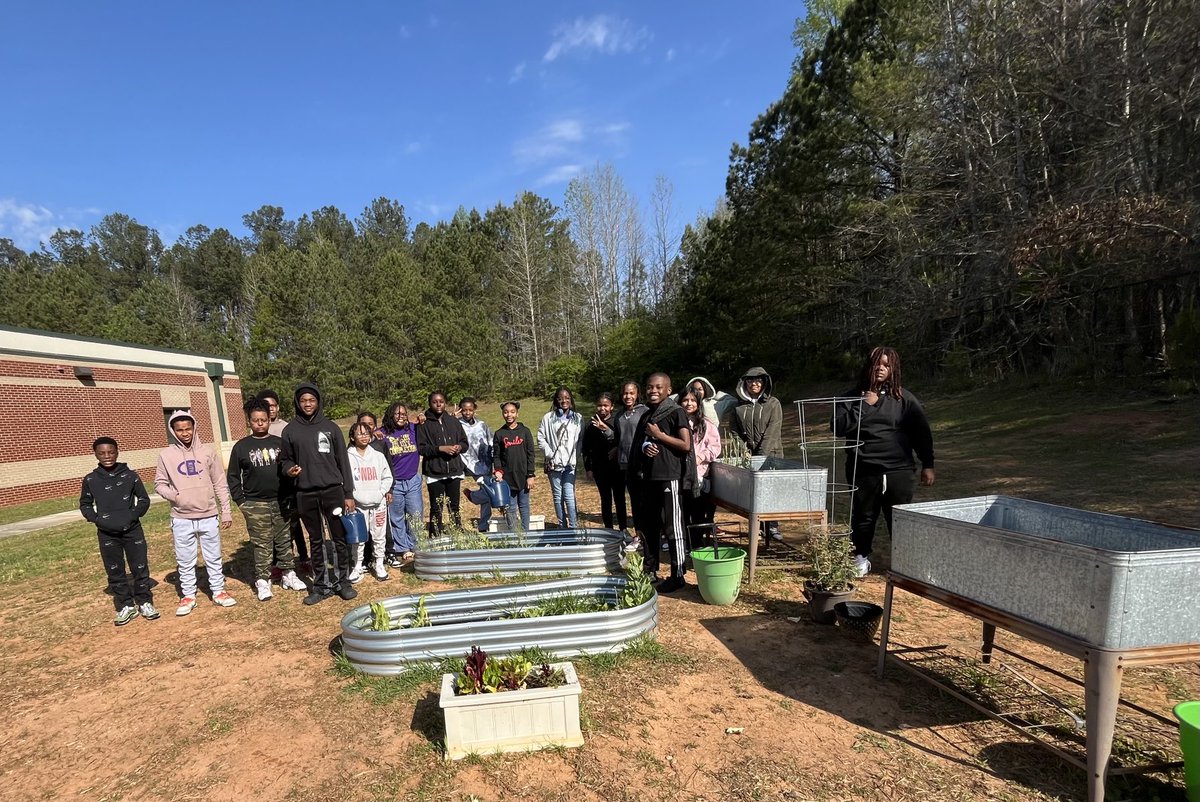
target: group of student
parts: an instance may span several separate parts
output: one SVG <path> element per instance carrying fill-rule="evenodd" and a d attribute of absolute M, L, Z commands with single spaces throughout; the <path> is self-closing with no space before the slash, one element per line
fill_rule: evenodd
<path fill-rule="evenodd" d="M 347 601 L 358 596 L 354 587 L 368 572 L 381 582 L 389 578 L 387 569 L 411 562 L 425 512 L 422 485 L 429 499 L 428 533 L 443 535 L 447 517 L 461 528 L 460 497 L 480 507 L 474 525 L 487 532 L 492 512 L 488 482 L 505 482 L 511 500 L 502 510 L 508 530 L 528 530 L 539 449 L 559 528 L 578 528 L 575 477 L 579 462 L 598 488 L 603 525 L 626 533 L 627 548 L 643 550 L 645 571 L 658 582 L 662 552 L 669 556 L 668 574 L 656 586 L 661 594 L 685 588 L 686 556 L 712 530 L 714 511 L 708 467 L 722 454 L 720 426 L 727 417 L 730 431 L 752 456 L 783 457 L 782 411 L 767 370 L 752 367 L 739 380 L 734 396 L 719 391 L 704 376 L 692 379 L 677 393 L 666 373 L 651 373 L 643 390 L 636 382 L 623 383 L 617 400 L 607 391 L 597 396 L 594 415 L 585 423 L 568 388 L 560 387 L 534 433 L 519 420 L 520 402 L 502 404 L 503 426 L 494 432 L 476 416 L 477 402 L 468 396 L 450 410 L 444 392 L 430 393 L 426 410 L 411 417 L 407 405 L 393 402 L 379 423 L 372 413 L 362 412 L 350 429 L 348 446 L 338 425 L 323 415 L 320 389 L 310 383 L 299 384 L 294 393 L 295 418 L 289 422 L 280 418 L 279 394 L 267 389 L 245 405 L 251 433 L 234 444 L 226 470 L 212 445 L 201 442 L 191 412 L 175 411 L 167 421 L 175 441 L 162 450 L 155 470 L 155 491 L 168 502 L 181 593 L 175 614 L 185 617 L 197 606 L 197 554 L 203 554 L 211 598 L 218 607 L 237 603 L 225 589 L 220 532 L 232 527 L 232 503 L 240 507 L 248 528 L 257 599 L 271 599 L 273 581 L 288 590 L 307 592 L 303 602 L 311 606 L 335 595 Z M 119 460 L 118 443 L 102 436 L 92 444 L 98 467 L 83 479 L 79 506 L 85 518 L 95 524 L 119 627 L 139 616 L 151 620 L 160 616 L 153 604 L 145 535 L 139 521 L 151 504 L 139 475 Z M 899 356 L 888 348 L 881 361 L 873 351 L 866 386 L 867 411 L 852 420 L 844 410 L 835 422 L 840 434 L 852 429 L 892 439 L 890 446 L 862 451 L 883 455 L 884 469 L 868 495 L 875 512 L 855 510 L 854 524 L 871 532 L 853 539 L 863 573 L 880 505 L 890 520 L 891 505 L 911 499 L 912 481 L 895 476 L 888 491 L 888 471 L 912 473 L 913 440 L 926 468 L 921 482 L 932 483 L 932 439 L 918 402 L 899 387 Z M 342 516 L 362 512 L 370 539 L 348 544 Z M 925 438 L 893 431 L 913 417 L 914 407 Z M 779 538 L 777 524 L 766 522 L 767 535 Z M 461 485 L 468 477 L 478 483 L 475 489 Z"/>

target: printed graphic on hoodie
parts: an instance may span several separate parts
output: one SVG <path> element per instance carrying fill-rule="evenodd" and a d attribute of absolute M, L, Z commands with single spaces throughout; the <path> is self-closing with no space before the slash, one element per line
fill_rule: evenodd
<path fill-rule="evenodd" d="M 332 446 L 330 436 L 324 431 L 318 433 L 318 452 L 325 454 L 332 453 Z"/>
<path fill-rule="evenodd" d="M 203 474 L 203 471 L 199 461 L 192 459 L 188 459 L 181 462 L 177 465 L 177 472 L 183 476 L 199 476 Z"/>

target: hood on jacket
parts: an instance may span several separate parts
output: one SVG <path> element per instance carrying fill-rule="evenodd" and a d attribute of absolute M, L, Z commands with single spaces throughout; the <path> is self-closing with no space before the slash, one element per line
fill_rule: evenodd
<path fill-rule="evenodd" d="M 170 430 L 173 444 L 181 447 L 193 449 L 201 442 L 196 426 L 196 420 L 194 416 L 190 411 L 184 410 L 177 410 L 170 415 L 168 419 L 168 429 Z M 192 421 L 193 425 L 193 439 L 190 446 L 184 446 L 175 434 L 173 427 L 174 421 L 184 419 Z"/>
<path fill-rule="evenodd" d="M 685 383 L 684 387 L 689 388 L 697 382 L 701 383 L 704 388 L 705 396 L 705 400 L 714 401 L 717 395 L 717 391 L 713 383 L 706 378 L 701 376 L 697 376 L 690 379 Z"/>
<path fill-rule="evenodd" d="M 773 392 L 773 381 L 770 375 L 764 368 L 756 366 L 751 368 L 744 373 L 737 385 L 737 394 L 740 399 L 744 401 L 751 401 L 755 399 L 745 390 L 746 379 L 761 377 L 763 380 L 763 391 L 757 400 L 762 401 L 772 396 Z"/>
<path fill-rule="evenodd" d="M 323 420 L 323 405 L 320 391 L 314 383 L 302 383 L 296 387 L 293 398 L 295 411 L 295 419 L 303 423 L 310 424 Z M 316 397 L 317 401 L 316 409 L 311 417 L 306 417 L 301 411 L 299 403 L 300 396 L 305 393 L 311 393 Z"/>

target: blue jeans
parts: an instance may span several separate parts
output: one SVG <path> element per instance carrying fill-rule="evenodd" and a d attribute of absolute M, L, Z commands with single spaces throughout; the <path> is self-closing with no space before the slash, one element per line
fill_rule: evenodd
<path fill-rule="evenodd" d="M 416 527 L 422 521 L 424 514 L 424 507 L 421 476 L 419 474 L 408 479 L 396 479 L 392 489 L 393 499 L 388 509 L 392 538 L 392 551 L 397 555 L 416 550 Z"/>
<path fill-rule="evenodd" d="M 571 528 L 578 525 L 576 510 L 575 487 L 575 469 L 571 468 L 566 470 L 549 470 L 549 478 L 556 517 L 561 528 Z"/>
<path fill-rule="evenodd" d="M 518 510 L 521 524 L 521 531 L 528 532 L 530 523 L 530 492 L 526 490 L 511 490 L 512 497 L 509 505 L 505 510 L 506 525 L 509 531 L 517 531 Z"/>

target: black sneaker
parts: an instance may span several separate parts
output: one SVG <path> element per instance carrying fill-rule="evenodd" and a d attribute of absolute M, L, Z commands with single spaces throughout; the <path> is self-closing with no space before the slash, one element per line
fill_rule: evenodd
<path fill-rule="evenodd" d="M 348 601 L 354 599 L 359 594 L 347 581 L 340 584 L 336 594 L 342 599 Z"/>
<path fill-rule="evenodd" d="M 304 598 L 303 604 L 310 606 L 315 605 L 331 597 L 332 593 L 326 593 L 315 591 L 313 591 Z"/>
<path fill-rule="evenodd" d="M 404 563 L 400 555 L 392 554 L 386 558 L 385 563 L 388 567 L 402 567 Z"/>
<path fill-rule="evenodd" d="M 672 593 L 686 588 L 687 584 L 684 578 L 674 576 L 660 582 L 656 589 L 659 594 Z"/>

